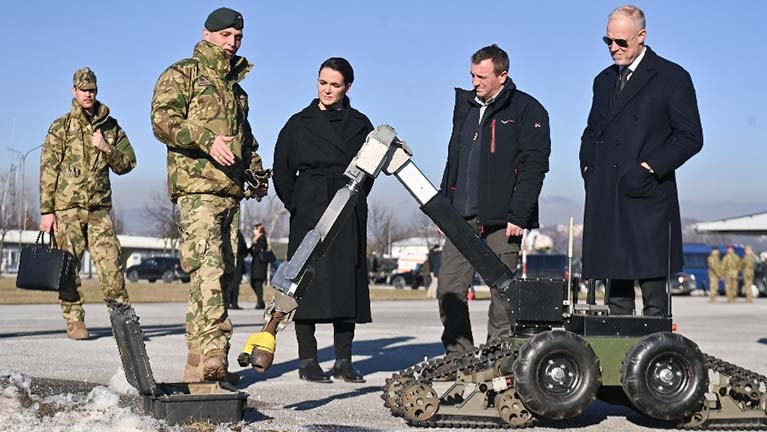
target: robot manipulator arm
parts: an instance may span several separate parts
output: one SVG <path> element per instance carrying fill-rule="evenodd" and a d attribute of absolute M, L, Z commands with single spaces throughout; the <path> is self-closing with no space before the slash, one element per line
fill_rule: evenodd
<path fill-rule="evenodd" d="M 345 186 L 338 190 L 314 228 L 307 233 L 290 260 L 280 266 L 272 279 L 272 284 L 276 291 L 275 298 L 265 311 L 266 323 L 260 333 L 251 334 L 238 358 L 238 363 L 242 366 L 252 365 L 259 372 L 265 372 L 272 364 L 276 347 L 276 332 L 289 323 L 314 275 L 314 269 L 317 263 L 331 245 L 341 227 L 344 225 L 355 206 L 360 192 L 360 185 L 369 177 L 375 178 L 394 157 L 397 152 L 401 156 L 404 143 L 397 139 L 394 129 L 383 124 L 369 134 L 364 144 L 347 168 L 344 174 L 349 180 Z"/>
<path fill-rule="evenodd" d="M 272 283 L 277 292 L 265 315 L 267 320 L 261 332 L 251 335 L 237 361 L 243 367 L 251 364 L 256 371 L 264 372 L 271 366 L 276 348 L 276 333 L 290 321 L 313 277 L 316 264 L 331 245 L 336 235 L 351 213 L 359 197 L 360 187 L 364 180 L 377 177 L 382 171 L 387 175 L 394 175 L 417 201 L 420 207 L 444 232 L 486 281 L 501 290 L 506 290 L 514 275 L 473 231 L 447 200 L 440 194 L 411 160 L 412 152 L 389 125 L 381 125 L 370 133 L 362 147 L 344 172 L 350 181 L 336 193 L 313 230 L 308 232 L 289 261 L 280 266 L 274 276 Z"/>

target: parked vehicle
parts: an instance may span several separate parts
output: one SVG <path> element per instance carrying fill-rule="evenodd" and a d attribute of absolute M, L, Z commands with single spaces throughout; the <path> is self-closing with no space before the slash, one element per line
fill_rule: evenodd
<path fill-rule="evenodd" d="M 151 284 L 157 280 L 162 280 L 167 283 L 177 280 L 187 283 L 190 281 L 190 275 L 182 269 L 178 258 L 172 257 L 153 257 L 143 260 L 140 264 L 129 267 L 126 271 L 126 278 L 133 283 L 139 280 L 148 280 Z"/>
<path fill-rule="evenodd" d="M 368 261 L 369 281 L 373 284 L 388 284 L 391 279 L 392 272 L 396 272 L 398 264 L 397 259 L 380 257 L 375 255 L 368 256 Z"/>
<path fill-rule="evenodd" d="M 698 288 L 698 282 L 696 277 L 694 274 L 690 274 L 683 272 L 678 272 L 671 280 L 670 290 L 672 295 L 690 295 L 690 293 Z"/>
<path fill-rule="evenodd" d="M 422 272 L 423 264 L 418 263 L 413 269 L 403 272 L 396 272 L 391 274 L 388 279 L 388 283 L 392 285 L 396 289 L 402 289 L 409 285 L 413 289 L 417 289 L 422 286 L 426 287 L 430 284 L 431 280 L 430 276 L 424 276 Z"/>

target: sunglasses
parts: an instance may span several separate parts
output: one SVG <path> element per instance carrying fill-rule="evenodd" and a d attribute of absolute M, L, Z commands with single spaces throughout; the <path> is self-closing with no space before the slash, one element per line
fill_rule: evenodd
<path fill-rule="evenodd" d="M 628 40 L 624 39 L 612 39 L 607 36 L 603 36 L 602 39 L 605 44 L 609 47 L 610 46 L 614 43 L 620 47 L 621 48 L 627 48 L 629 44 Z"/>

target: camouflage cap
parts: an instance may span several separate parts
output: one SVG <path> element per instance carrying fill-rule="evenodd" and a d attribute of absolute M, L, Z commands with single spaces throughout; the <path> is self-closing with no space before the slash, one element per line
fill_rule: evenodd
<path fill-rule="evenodd" d="M 242 14 L 232 9 L 224 7 L 221 7 L 210 13 L 205 22 L 205 27 L 208 31 L 215 32 L 232 27 L 239 30 L 243 29 L 244 25 Z"/>
<path fill-rule="evenodd" d="M 73 77 L 73 84 L 77 89 L 84 90 L 93 90 L 97 89 L 97 81 L 95 73 L 88 67 L 76 70 Z"/>

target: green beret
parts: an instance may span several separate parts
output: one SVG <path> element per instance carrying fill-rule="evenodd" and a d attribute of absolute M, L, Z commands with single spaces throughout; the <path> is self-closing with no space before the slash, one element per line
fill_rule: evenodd
<path fill-rule="evenodd" d="M 205 22 L 205 27 L 208 31 L 215 32 L 231 27 L 240 30 L 244 27 L 243 15 L 232 9 L 224 7 L 221 7 L 210 13 Z"/>
<path fill-rule="evenodd" d="M 76 70 L 73 77 L 73 83 L 74 87 L 80 90 L 95 90 L 97 87 L 97 81 L 95 73 L 88 67 Z"/>

